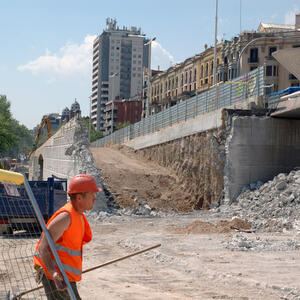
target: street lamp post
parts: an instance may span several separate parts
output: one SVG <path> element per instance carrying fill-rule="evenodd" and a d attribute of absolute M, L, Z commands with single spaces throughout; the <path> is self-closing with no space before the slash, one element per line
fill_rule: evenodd
<path fill-rule="evenodd" d="M 119 73 L 114 73 L 114 74 L 110 76 L 112 85 L 111 84 L 112 90 L 111 94 L 112 98 L 112 118 L 111 123 L 112 121 L 111 130 L 111 134 L 113 134 L 114 120 L 114 103 L 115 93 L 114 91 L 115 87 L 114 83 L 115 77 L 119 75 Z"/>
<path fill-rule="evenodd" d="M 215 22 L 215 29 L 214 46 L 214 54 L 213 71 L 213 85 L 217 84 L 216 83 L 216 63 L 217 47 L 217 31 L 218 15 L 218 0 L 216 0 L 216 5 Z"/>
<path fill-rule="evenodd" d="M 156 38 L 157 37 L 153 37 L 152 39 L 145 44 L 145 46 L 149 45 L 148 56 L 148 69 L 147 86 L 147 90 L 146 107 L 146 117 L 150 116 L 149 115 L 149 111 L 150 107 L 149 108 L 150 102 L 150 82 L 152 73 L 151 70 L 151 44 Z"/>
<path fill-rule="evenodd" d="M 278 39 L 283 40 L 295 38 L 299 38 L 299 35 L 295 35 L 293 36 L 285 36 L 287 37 L 281 36 L 265 36 L 256 38 L 247 43 L 243 48 L 240 53 L 238 58 L 237 65 L 237 76 L 241 76 L 241 68 L 240 64 L 241 62 L 241 58 L 244 52 L 249 46 L 257 41 L 262 40 L 271 39 L 269 40 L 274 40 Z"/>

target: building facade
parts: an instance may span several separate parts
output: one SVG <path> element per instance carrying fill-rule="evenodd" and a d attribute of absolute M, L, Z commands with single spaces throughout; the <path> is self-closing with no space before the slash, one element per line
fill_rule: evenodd
<path fill-rule="evenodd" d="M 255 69 L 259 66 L 265 66 L 265 90 L 266 94 L 287 88 L 291 86 L 299 86 L 300 83 L 294 75 L 290 73 L 275 60 L 271 53 L 281 49 L 300 47 L 300 15 L 296 15 L 296 20 L 295 25 L 284 25 L 260 23 L 257 31 L 245 31 L 228 41 L 223 41 L 217 45 L 216 68 L 216 83 L 230 81 L 239 76 L 247 73 Z M 209 89 L 213 84 L 214 48 L 205 46 L 205 50 L 201 53 L 187 59 L 182 63 L 177 64 L 167 70 L 152 77 L 150 83 L 150 113 L 154 114 L 194 95 Z"/>
<path fill-rule="evenodd" d="M 104 126 L 105 130 L 104 135 L 108 135 L 112 133 L 112 125 L 114 130 L 120 125 L 126 123 L 133 124 L 141 120 L 142 110 L 142 101 L 139 99 L 135 100 L 115 100 L 114 102 L 110 101 L 106 103 L 104 112 L 105 112 L 104 120 L 105 120 Z"/>
<path fill-rule="evenodd" d="M 265 80 L 266 94 L 287 88 L 291 86 L 299 86 L 299 82 L 294 75 L 290 73 L 273 58 L 272 53 L 280 49 L 300 47 L 300 31 L 295 30 L 295 26 L 261 23 L 259 26 L 257 31 L 243 31 L 238 37 L 234 37 L 231 41 L 226 41 L 224 42 L 221 50 L 222 62 L 217 69 L 218 78 L 222 81 L 229 81 L 240 75 L 242 75 L 255 69 L 259 66 L 264 66 L 265 70 Z"/>
<path fill-rule="evenodd" d="M 132 26 L 129 30 L 127 27 L 118 28 L 116 20 L 106 19 L 106 29 L 94 40 L 93 47 L 93 63 L 92 84 L 91 107 L 91 115 L 92 123 L 96 129 L 105 132 L 104 124 L 105 106 L 107 102 L 120 99 L 129 99 L 133 97 L 142 95 L 143 79 L 143 68 L 148 66 L 148 46 L 145 46 L 146 40 L 145 36 L 141 33 L 141 29 Z"/>

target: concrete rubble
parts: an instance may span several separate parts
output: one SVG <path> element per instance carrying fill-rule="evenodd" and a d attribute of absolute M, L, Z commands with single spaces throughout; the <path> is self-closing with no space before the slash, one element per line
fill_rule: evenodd
<path fill-rule="evenodd" d="M 263 184 L 261 181 L 257 182 L 244 187 L 243 191 L 238 197 L 236 201 L 230 205 L 225 204 L 220 206 L 219 208 L 212 209 L 212 211 L 222 213 L 228 216 L 237 216 L 252 223 L 252 228 L 256 230 L 271 231 L 280 231 L 293 229 L 297 229 L 297 221 L 300 216 L 300 170 L 294 170 L 287 174 L 281 173 L 274 177 L 274 179 Z"/>
<path fill-rule="evenodd" d="M 75 125 L 74 143 L 69 147 L 65 150 L 65 155 L 71 156 L 74 161 L 74 167 L 73 174 L 80 174 L 84 173 L 92 175 L 95 179 L 97 183 L 97 186 L 101 187 L 103 191 L 104 189 L 102 182 L 100 170 L 96 168 L 93 156 L 89 148 L 89 142 L 88 138 L 87 129 L 83 126 L 79 120 L 78 120 Z M 96 193 L 96 202 L 94 206 L 95 211 L 103 210 L 107 210 L 107 199 L 104 192 Z"/>
<path fill-rule="evenodd" d="M 247 235 L 238 233 L 232 236 L 231 239 L 223 243 L 226 248 L 232 251 L 254 251 L 258 252 L 265 251 L 286 251 L 299 250 L 300 248 L 299 242 L 295 240 L 290 239 L 282 241 L 268 238 L 263 239 L 260 237 L 253 235 Z"/>

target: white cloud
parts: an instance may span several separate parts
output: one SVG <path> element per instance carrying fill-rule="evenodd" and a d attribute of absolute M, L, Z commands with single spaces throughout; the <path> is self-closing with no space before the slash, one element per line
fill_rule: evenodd
<path fill-rule="evenodd" d="M 157 69 L 158 67 L 159 66 L 161 70 L 167 69 L 168 68 L 175 63 L 174 56 L 159 44 L 158 42 L 154 41 L 151 44 L 152 48 L 151 55 L 151 66 L 153 69 Z"/>
<path fill-rule="evenodd" d="M 285 15 L 285 24 L 292 25 L 296 24 L 295 23 L 295 15 L 300 12 L 300 8 L 295 6 L 292 10 L 288 11 Z"/>
<path fill-rule="evenodd" d="M 18 71 L 30 71 L 33 75 L 45 74 L 51 78 L 46 82 L 50 83 L 54 81 L 56 76 L 67 76 L 76 75 L 80 74 L 85 75 L 89 74 L 90 75 L 92 63 L 92 52 L 93 40 L 97 37 L 94 35 L 87 35 L 84 40 L 82 44 L 78 45 L 73 43 L 68 43 L 59 49 L 59 52 L 51 54 L 47 48 L 45 55 L 41 56 L 36 59 L 18 67 Z"/>

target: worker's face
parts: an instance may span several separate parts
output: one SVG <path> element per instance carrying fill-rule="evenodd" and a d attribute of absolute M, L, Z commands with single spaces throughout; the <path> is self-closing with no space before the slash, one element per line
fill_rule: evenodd
<path fill-rule="evenodd" d="M 93 208 L 95 200 L 96 200 L 95 192 L 87 192 L 81 195 L 81 197 L 80 202 L 82 210 L 91 210 Z"/>

